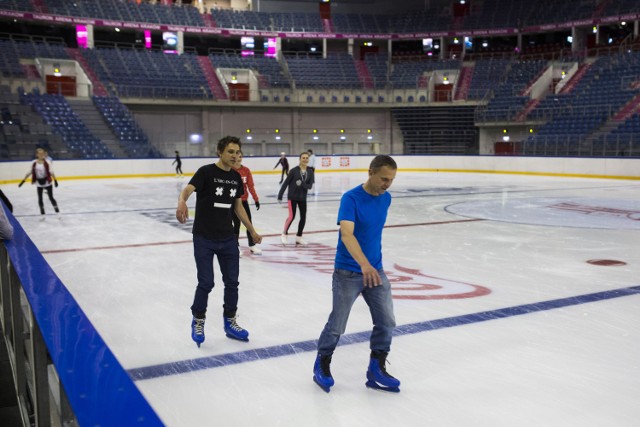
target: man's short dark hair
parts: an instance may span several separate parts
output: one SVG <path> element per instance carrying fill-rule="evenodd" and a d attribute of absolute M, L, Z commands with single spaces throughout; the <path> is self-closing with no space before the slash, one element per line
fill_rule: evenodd
<path fill-rule="evenodd" d="M 381 167 L 386 166 L 390 167 L 392 169 L 397 170 L 397 165 L 395 161 L 391 156 L 385 155 L 378 155 L 371 161 L 369 169 L 375 174 Z"/>
<path fill-rule="evenodd" d="M 217 153 L 219 154 L 223 152 L 229 144 L 233 143 L 239 145 L 239 147 L 241 147 L 241 143 L 240 139 L 234 136 L 226 136 L 219 140 L 219 141 L 217 145 Z"/>

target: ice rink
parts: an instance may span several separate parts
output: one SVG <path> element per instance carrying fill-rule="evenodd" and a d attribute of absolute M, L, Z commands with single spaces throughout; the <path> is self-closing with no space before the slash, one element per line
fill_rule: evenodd
<path fill-rule="evenodd" d="M 222 287 L 218 268 L 216 286 L 210 296 L 205 343 L 199 349 L 190 338 L 191 304 L 197 280 L 189 224 L 182 226 L 175 219 L 176 200 L 188 178 L 62 180 L 54 193 L 62 213 L 58 218 L 46 199 L 46 220 L 38 214 L 35 187 L 2 186 L 14 206 L 14 213 L 166 426 L 190 426 L 638 426 L 640 411 L 640 181 L 483 174 L 399 172 L 390 190 L 393 200 L 383 238 L 384 267 L 393 283 L 397 328 L 387 369 L 402 382 L 398 395 L 365 388 L 371 321 L 365 301 L 357 301 L 331 367 L 336 384 L 328 395 L 311 381 L 316 342 L 331 310 L 331 275 L 337 237 L 336 215 L 341 193 L 367 180 L 364 172 L 318 173 L 307 216 L 306 247 L 281 246 L 279 237 L 288 211 L 276 201 L 279 174 L 253 175 L 262 206 L 258 212 L 251 201 L 254 223 L 264 238 L 261 257 L 250 254 L 243 230 L 238 323 L 251 332 L 248 344 L 227 339 L 222 328 Z M 295 234 L 297 217 L 289 232 Z"/>

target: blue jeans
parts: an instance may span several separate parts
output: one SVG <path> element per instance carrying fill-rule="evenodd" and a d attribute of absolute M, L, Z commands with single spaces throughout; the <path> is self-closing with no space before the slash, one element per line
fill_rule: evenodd
<path fill-rule="evenodd" d="M 333 274 L 332 290 L 333 298 L 333 309 L 318 341 L 318 353 L 322 355 L 331 355 L 335 349 L 341 336 L 345 331 L 349 315 L 352 307 L 360 293 L 369 307 L 373 323 L 373 328 L 370 340 L 370 350 L 375 351 L 382 351 L 389 352 L 392 339 L 393 330 L 396 325 L 394 316 L 390 282 L 381 268 L 378 272 L 382 280 L 382 285 L 370 288 L 363 285 L 363 274 L 346 270 L 336 269 Z"/>
<path fill-rule="evenodd" d="M 236 237 L 232 235 L 226 239 L 216 240 L 210 240 L 194 234 L 193 241 L 198 283 L 195 293 L 194 300 L 191 310 L 194 316 L 201 317 L 207 312 L 208 296 L 214 286 L 214 270 L 213 261 L 214 255 L 217 257 L 221 272 L 224 285 L 224 317 L 234 317 L 237 310 L 239 278 L 239 254 Z"/>

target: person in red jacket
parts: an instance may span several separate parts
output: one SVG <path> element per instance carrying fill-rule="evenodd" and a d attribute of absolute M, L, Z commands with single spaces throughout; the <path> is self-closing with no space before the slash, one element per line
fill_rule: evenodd
<path fill-rule="evenodd" d="M 38 202 L 41 215 L 45 214 L 43 199 L 43 192 L 46 190 L 49 199 L 56 213 L 59 213 L 59 209 L 56 201 L 53 196 L 53 184 L 58 188 L 58 183 L 52 167 L 51 162 L 46 159 L 47 154 L 45 150 L 41 148 L 37 148 L 35 153 L 36 155 L 36 160 L 34 160 L 29 171 L 20 183 L 19 188 L 25 183 L 27 178 L 31 175 L 31 183 L 37 185 Z"/>
<path fill-rule="evenodd" d="M 256 210 L 260 210 L 260 205 L 259 198 L 256 192 L 252 175 L 251 170 L 242 164 L 243 155 L 241 151 L 239 151 L 234 168 L 241 176 L 244 187 L 244 193 L 241 197 L 241 201 L 251 222 L 251 214 L 248 199 L 250 193 L 255 203 Z M 247 230 L 247 235 L 249 246 L 249 248 L 254 255 L 261 255 L 262 253 L 261 249 L 256 244 L 250 233 Z M 234 212 L 233 218 L 234 232 L 239 239 L 241 221 Z"/>

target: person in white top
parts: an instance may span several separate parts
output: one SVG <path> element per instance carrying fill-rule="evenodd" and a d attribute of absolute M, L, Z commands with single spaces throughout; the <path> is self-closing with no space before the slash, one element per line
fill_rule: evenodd
<path fill-rule="evenodd" d="M 41 215 L 45 214 L 43 199 L 43 192 L 46 190 L 49 199 L 56 213 L 59 213 L 59 209 L 56 201 L 53 196 L 53 184 L 58 188 L 58 183 L 51 164 L 46 158 L 47 153 L 44 149 L 38 148 L 35 153 L 37 158 L 33 162 L 31 168 L 20 183 L 19 188 L 25 183 L 27 178 L 31 175 L 31 182 L 37 186 L 38 202 Z"/>
<path fill-rule="evenodd" d="M 308 167 L 312 169 L 315 173 L 316 163 L 316 155 L 314 154 L 312 149 L 308 149 L 309 156 L 309 160 Z"/>

